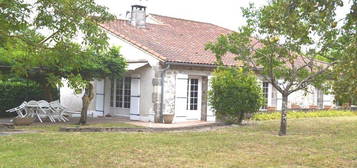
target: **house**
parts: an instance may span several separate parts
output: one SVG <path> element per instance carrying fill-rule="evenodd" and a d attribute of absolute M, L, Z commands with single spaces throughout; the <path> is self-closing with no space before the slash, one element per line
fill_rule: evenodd
<path fill-rule="evenodd" d="M 101 115 L 124 116 L 134 120 L 162 122 L 162 114 L 175 114 L 174 122 L 178 122 L 192 120 L 215 121 L 215 116 L 207 101 L 207 93 L 210 87 L 211 72 L 215 69 L 215 58 L 214 54 L 204 49 L 205 44 L 210 41 L 215 41 L 218 36 L 232 31 L 212 24 L 151 14 L 147 15 L 145 6 L 133 5 L 130 19 L 120 19 L 101 25 L 108 34 L 110 45 L 121 46 L 121 53 L 128 62 L 127 72 L 122 79 L 102 79 L 94 82 L 96 95 L 89 110 L 95 115 Z M 304 107 L 311 105 L 317 105 L 321 107 L 332 104 L 333 96 L 324 94 L 319 90 L 312 88 L 313 92 L 307 95 L 302 91 L 296 92 L 289 97 L 289 107 L 294 104 Z M 61 103 L 75 112 L 81 109 L 81 95 L 75 95 L 71 89 L 65 87 L 61 89 Z M 269 83 L 262 81 L 262 89 L 267 101 L 262 109 L 269 107 L 281 107 L 282 97 Z M 223 59 L 224 64 L 233 66 L 237 64 L 232 54 L 228 54 Z"/>

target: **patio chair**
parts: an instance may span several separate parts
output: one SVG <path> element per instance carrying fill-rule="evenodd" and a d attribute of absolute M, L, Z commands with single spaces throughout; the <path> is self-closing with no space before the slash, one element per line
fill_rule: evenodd
<path fill-rule="evenodd" d="M 42 124 L 42 122 L 43 122 L 40 115 L 38 110 L 38 106 L 39 106 L 37 101 L 32 100 L 28 102 L 26 106 L 28 112 L 28 116 L 32 117 L 36 116 Z"/>
<path fill-rule="evenodd" d="M 33 101 L 29 101 L 26 106 L 27 110 L 28 111 L 30 116 L 32 117 L 36 116 L 42 124 L 42 122 L 43 122 L 41 117 L 47 117 L 49 118 L 51 122 L 55 122 L 51 114 L 51 109 L 48 103 L 49 102 L 43 101 L 38 101 L 31 100 Z"/>
<path fill-rule="evenodd" d="M 39 102 L 38 100 L 38 104 L 40 111 L 42 111 L 44 115 L 48 117 L 49 118 L 51 122 L 56 122 L 54 118 L 54 114 L 57 113 L 53 110 L 48 102 L 44 100 L 40 100 Z"/>
<path fill-rule="evenodd" d="M 53 111 L 55 111 L 55 113 L 54 117 L 60 121 L 64 121 L 65 122 L 70 120 L 68 119 L 64 116 L 66 114 L 66 110 L 65 107 L 64 107 L 60 104 L 58 100 L 54 101 L 53 101 L 49 103 L 51 108 L 52 108 Z"/>
<path fill-rule="evenodd" d="M 19 106 L 5 111 L 8 112 L 16 112 L 18 116 L 18 117 L 23 118 L 28 114 L 26 108 L 27 102 L 25 101 Z"/>

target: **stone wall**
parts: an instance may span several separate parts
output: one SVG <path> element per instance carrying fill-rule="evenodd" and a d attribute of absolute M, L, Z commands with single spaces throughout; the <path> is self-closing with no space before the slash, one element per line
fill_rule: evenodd
<path fill-rule="evenodd" d="M 176 75 L 181 73 L 186 74 L 189 76 L 198 76 L 202 77 L 202 93 L 201 111 L 205 113 L 206 115 L 207 111 L 207 77 L 211 75 L 212 69 L 213 68 L 197 67 L 193 67 L 175 66 L 171 66 L 169 70 L 167 70 L 165 76 L 164 80 L 165 84 L 164 89 L 164 101 L 163 114 L 173 114 L 175 111 L 175 101 L 176 79 Z M 206 116 L 202 116 L 202 112 L 201 114 L 201 119 L 206 119 Z"/>

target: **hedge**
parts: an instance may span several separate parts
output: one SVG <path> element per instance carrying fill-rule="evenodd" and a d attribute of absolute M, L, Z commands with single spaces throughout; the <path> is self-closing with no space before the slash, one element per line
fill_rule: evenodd
<path fill-rule="evenodd" d="M 9 113 L 5 112 L 6 110 L 19 106 L 23 101 L 36 100 L 41 100 L 45 98 L 45 92 L 41 89 L 37 83 L 31 82 L 16 82 L 0 81 L 0 117 L 12 117 L 17 115 L 14 113 Z M 53 94 L 56 99 L 57 99 L 59 94 L 57 89 L 53 89 Z"/>
<path fill-rule="evenodd" d="M 290 111 L 292 112 L 288 112 L 287 117 L 290 118 L 305 118 L 324 117 L 331 117 L 350 116 L 357 116 L 357 112 L 352 111 L 332 110 L 321 110 L 323 111 L 318 111 L 304 112 L 300 111 L 296 112 Z M 261 112 L 263 113 L 257 113 L 251 118 L 254 120 L 275 120 L 280 119 L 281 115 L 281 113 L 279 112 L 274 112 L 270 113 L 266 112 Z"/>

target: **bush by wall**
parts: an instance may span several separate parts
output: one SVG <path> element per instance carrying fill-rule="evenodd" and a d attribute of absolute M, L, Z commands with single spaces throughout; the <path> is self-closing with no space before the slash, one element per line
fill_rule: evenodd
<path fill-rule="evenodd" d="M 349 111 L 334 110 L 330 110 L 326 111 L 324 110 L 322 111 L 303 112 L 302 111 L 294 112 L 292 111 L 287 113 L 288 118 L 305 118 L 324 117 L 331 117 L 350 116 L 357 116 L 357 112 Z M 263 113 L 257 113 L 251 118 L 254 120 L 276 120 L 280 119 L 281 115 L 281 113 L 279 112 L 274 112 L 270 113 L 266 112 L 261 112 Z"/>
<path fill-rule="evenodd" d="M 211 83 L 212 89 L 209 93 L 209 102 L 212 106 L 215 111 L 217 118 L 228 123 L 241 123 L 245 115 L 256 112 L 258 111 L 261 105 L 262 100 L 261 95 L 261 89 L 258 84 L 255 76 L 253 73 L 246 71 L 242 69 L 230 68 L 220 68 L 214 72 L 214 76 Z"/>
<path fill-rule="evenodd" d="M 14 113 L 9 113 L 5 112 L 6 110 L 19 106 L 23 101 L 36 100 L 40 100 L 44 99 L 45 95 L 44 91 L 39 87 L 39 85 L 33 82 L 16 82 L 0 81 L 0 117 L 12 117 L 17 115 Z M 54 98 L 58 98 L 58 93 L 57 89 L 54 89 L 52 94 L 57 96 Z"/>

